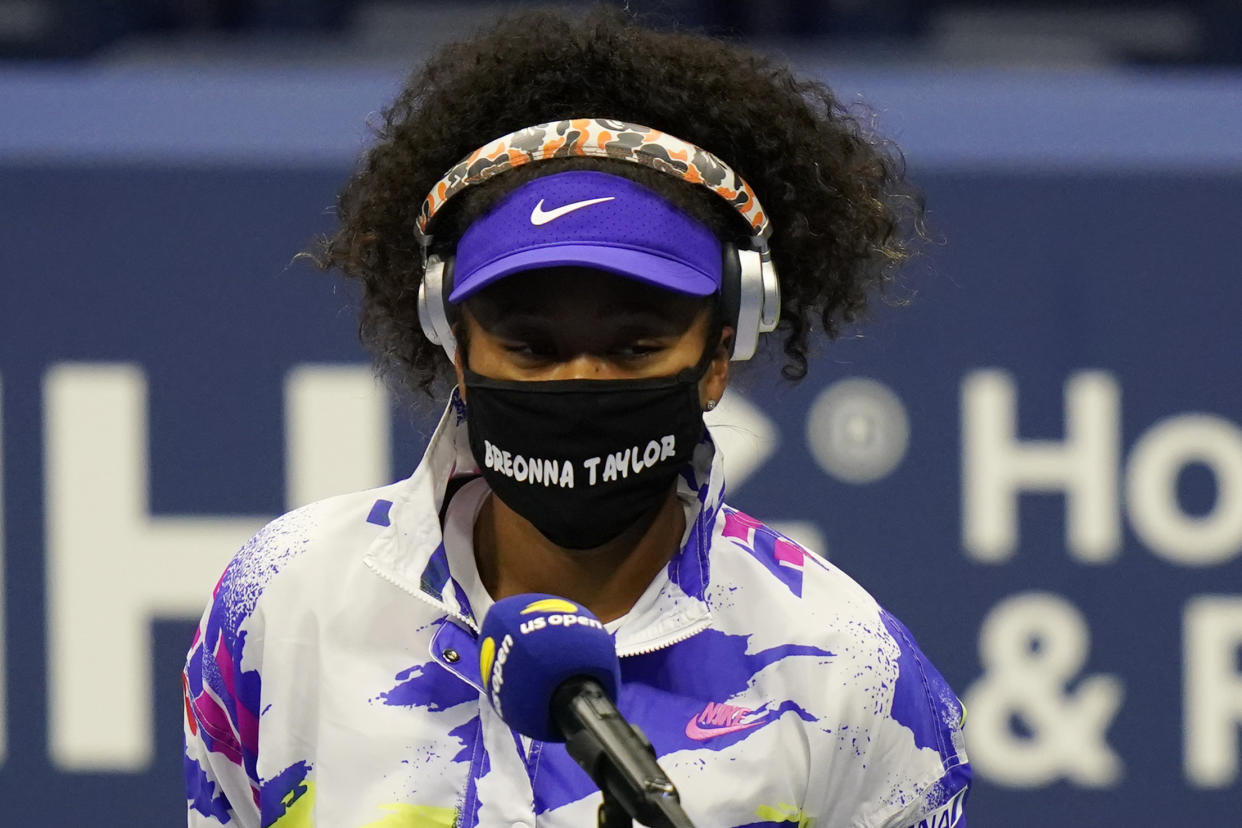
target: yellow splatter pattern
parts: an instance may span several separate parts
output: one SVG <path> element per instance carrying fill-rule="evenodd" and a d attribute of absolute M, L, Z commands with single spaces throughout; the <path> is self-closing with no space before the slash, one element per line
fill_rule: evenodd
<path fill-rule="evenodd" d="M 287 795 L 283 803 L 286 808 L 285 813 L 273 823 L 273 828 L 314 828 L 314 815 L 315 784 L 307 779 Z"/>
<path fill-rule="evenodd" d="M 360 828 L 454 828 L 457 820 L 457 810 L 453 808 L 397 803 L 391 803 L 379 807 L 386 815 L 379 820 L 368 823 Z"/>
<path fill-rule="evenodd" d="M 776 806 L 763 805 L 757 806 L 756 813 L 761 820 L 771 822 L 787 822 L 798 828 L 814 828 L 814 819 L 808 816 L 799 808 L 787 803 L 780 803 Z"/>

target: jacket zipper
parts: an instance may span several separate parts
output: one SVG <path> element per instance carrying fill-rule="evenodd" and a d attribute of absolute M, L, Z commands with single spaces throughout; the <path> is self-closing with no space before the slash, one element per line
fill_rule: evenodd
<path fill-rule="evenodd" d="M 672 636 L 659 641 L 653 644 L 635 649 L 629 648 L 617 652 L 619 658 L 643 655 L 649 654 L 687 640 L 707 628 L 710 624 L 710 617 L 705 617 L 699 621 L 695 622 L 685 629 Z"/>
<path fill-rule="evenodd" d="M 364 562 L 374 573 L 403 591 L 423 601 L 435 609 L 462 623 L 476 635 L 480 634 L 480 628 L 474 620 L 450 608 L 446 604 L 421 590 L 412 590 L 405 584 L 378 567 L 369 559 Z M 617 654 L 619 658 L 649 654 L 689 639 L 710 625 L 710 617 L 705 617 L 670 637 L 660 640 L 656 643 L 635 649 L 629 648 L 617 650 Z"/>
<path fill-rule="evenodd" d="M 461 622 L 478 636 L 480 630 L 475 621 L 461 613 L 450 608 L 441 601 L 420 590 L 412 590 L 405 584 L 375 565 L 371 560 L 367 559 L 365 563 L 373 572 L 391 584 L 421 600 L 450 617 Z"/>

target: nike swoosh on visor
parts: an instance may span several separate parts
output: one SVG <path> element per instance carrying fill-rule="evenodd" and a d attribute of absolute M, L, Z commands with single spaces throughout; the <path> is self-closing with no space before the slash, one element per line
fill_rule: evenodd
<path fill-rule="evenodd" d="M 536 204 L 530 216 L 531 225 L 541 226 L 576 210 L 596 204 L 613 200 L 616 197 L 601 197 L 567 204 L 547 211 L 543 210 L 544 200 L 542 199 Z"/>

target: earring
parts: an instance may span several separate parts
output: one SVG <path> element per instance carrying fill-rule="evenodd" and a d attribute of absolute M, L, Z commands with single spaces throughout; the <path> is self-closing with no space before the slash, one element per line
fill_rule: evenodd
<path fill-rule="evenodd" d="M 716 407 L 717 403 L 715 400 L 709 400 L 706 402 L 705 409 L 707 411 L 712 411 Z"/>

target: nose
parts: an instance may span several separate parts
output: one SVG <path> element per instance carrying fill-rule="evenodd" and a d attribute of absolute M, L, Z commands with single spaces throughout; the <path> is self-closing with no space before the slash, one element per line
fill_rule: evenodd
<path fill-rule="evenodd" d="M 615 378 L 617 374 L 615 367 L 603 356 L 585 352 L 565 359 L 557 363 L 549 374 L 548 379 L 557 380 L 584 379 L 606 379 Z"/>

